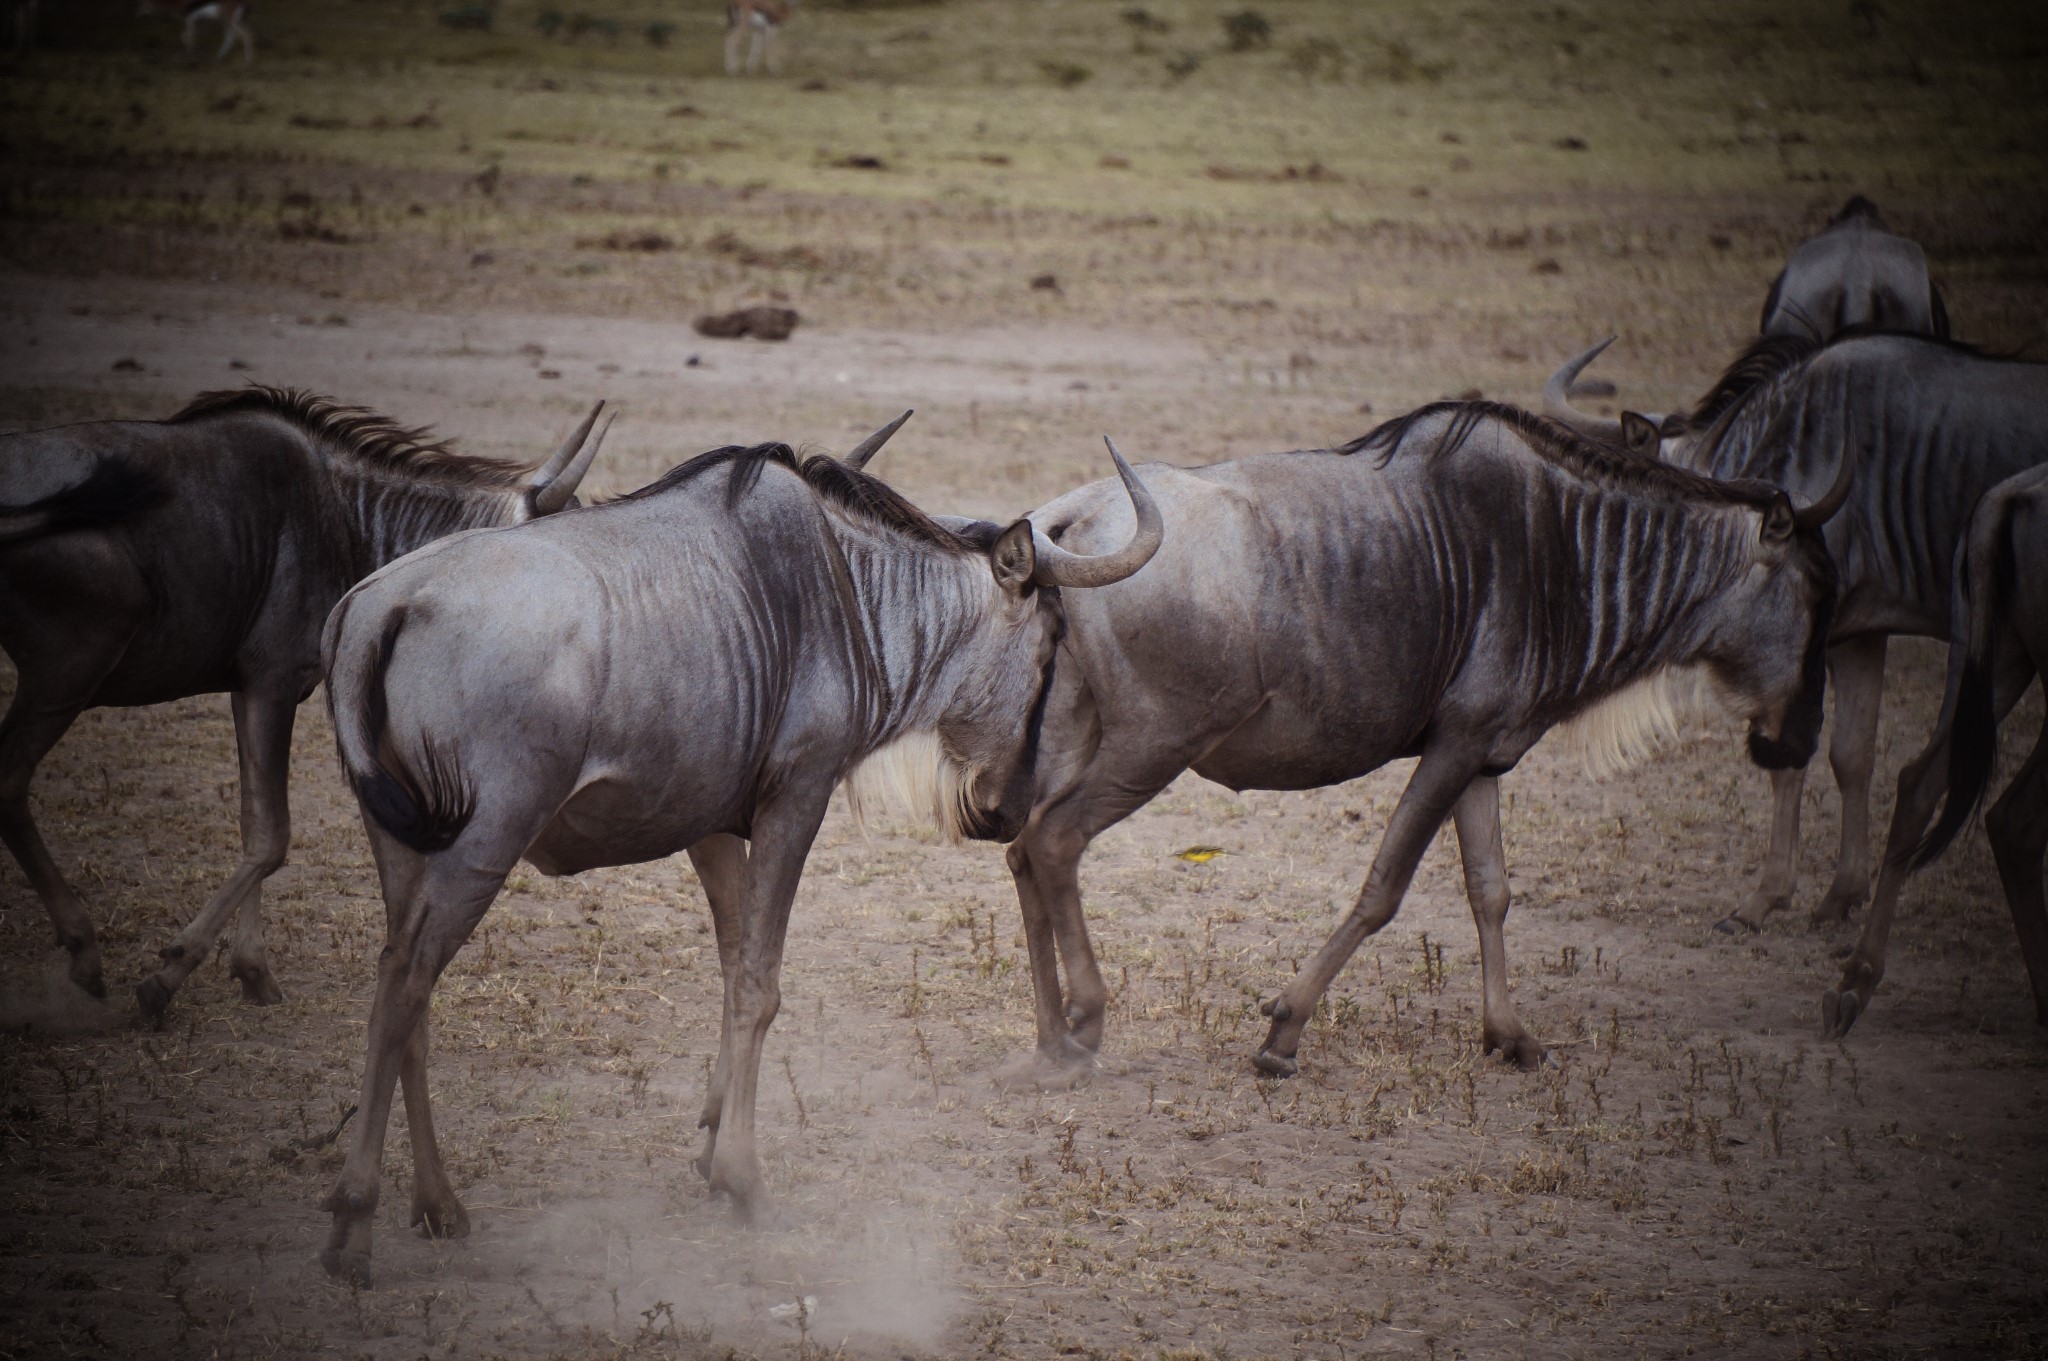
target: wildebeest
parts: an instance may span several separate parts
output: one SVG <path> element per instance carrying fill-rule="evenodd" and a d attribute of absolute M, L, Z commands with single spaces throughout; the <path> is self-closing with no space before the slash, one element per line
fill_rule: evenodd
<path fill-rule="evenodd" d="M 1699 675 L 1750 723 L 1751 755 L 1768 768 L 1803 765 L 1818 738 L 1823 677 L 1820 650 L 1834 602 L 1834 574 L 1815 526 L 1834 509 L 1847 484 L 1800 512 L 1774 487 L 1722 483 L 1585 442 L 1543 419 L 1497 403 L 1449 403 L 1426 406 L 1337 449 L 1266 455 L 1184 470 L 1149 464 L 1144 471 L 1169 531 L 1148 571 L 1114 588 L 1073 597 L 1044 723 L 1031 816 L 1008 853 L 1023 913 L 1036 996 L 1036 1079 L 1070 1076 L 1100 1049 L 1107 997 L 1082 918 L 1077 865 L 1090 842 L 1190 769 L 1229 788 L 1303 789 L 1352 780 L 1402 756 L 1419 756 L 1353 911 L 1317 956 L 1267 1007 L 1274 1024 L 1256 1061 L 1268 1073 L 1293 1073 L 1298 1039 L 1316 1003 L 1361 940 L 1391 920 L 1423 851 L 1447 816 L 1455 817 L 1482 954 L 1485 1046 L 1529 1067 L 1543 1054 L 1510 1007 L 1502 932 L 1509 896 L 1498 823 L 1498 781 L 1552 726 L 1574 719 L 1593 746 L 1612 756 L 1670 718 L 1675 694 Z M 1081 551 L 1119 540 L 1130 522 L 1105 483 L 1050 502 L 1029 517 L 1049 539 Z"/>
<path fill-rule="evenodd" d="M 1824 341 L 1847 329 L 1862 326 L 1948 337 L 1950 330 L 1944 299 L 1930 279 L 1925 254 L 1917 243 L 1888 231 L 1875 204 L 1857 194 L 1829 221 L 1824 230 L 1795 249 L 1770 288 L 1760 317 L 1759 332 L 1766 336 L 1789 335 Z"/>
<path fill-rule="evenodd" d="M 896 785 L 958 834 L 1007 840 L 1026 817 L 1042 708 L 1068 588 L 1108 585 L 1139 571 L 1160 544 L 1159 514 L 1138 478 L 1115 457 L 1137 524 L 1113 552 L 1082 558 L 1042 538 L 1027 521 L 963 535 L 930 519 L 875 478 L 821 455 L 800 463 L 785 444 L 714 449 L 622 500 L 529 526 L 449 540 L 374 575 L 336 606 L 323 641 L 336 734 L 378 861 L 387 914 L 355 1140 L 328 1208 L 335 1216 L 322 1260 L 331 1272 L 364 1278 L 394 1076 L 402 1082 L 414 1152 L 413 1222 L 432 1234 L 463 1234 L 468 1224 L 435 1148 L 425 1073 L 427 1007 L 432 986 L 522 857 L 549 875 L 657 858 L 687 849 L 711 904 L 725 985 L 720 1051 L 701 1121 L 710 1131 L 700 1170 L 750 1214 L 762 1197 L 752 1126 L 761 1043 L 778 1007 L 778 969 L 792 895 L 833 788 L 848 779 L 858 807 L 869 784 Z"/>
<path fill-rule="evenodd" d="M 1884 974 L 1890 924 L 1907 874 L 1940 856 L 1982 800 L 1992 774 L 1998 725 L 2039 675 L 2048 674 L 2048 581 L 2031 575 L 2048 563 L 2048 468 L 2040 466 L 1999 483 L 1980 500 L 1959 549 L 1947 687 L 1942 710 L 1927 747 L 1900 773 L 1897 799 L 1871 912 L 1838 986 L 1823 997 L 1823 1025 L 1830 1038 L 1845 1035 L 1866 1008 Z M 2044 901 L 2043 863 L 2048 851 L 2048 724 L 2028 758 L 1984 820 L 2031 982 L 2038 1021 L 2048 1025 L 2048 901 Z M 1946 792 L 1944 814 L 1930 831 L 1928 823 Z"/>
<path fill-rule="evenodd" d="M 461 454 L 379 415 L 296 390 L 255 387 L 203 394 L 169 420 L 90 423 L 0 437 L 0 645 L 18 669 L 18 689 L 0 727 L 0 835 L 47 907 L 76 983 L 97 997 L 105 994 L 100 955 L 86 907 L 60 873 L 30 815 L 27 792 L 38 764 L 86 708 L 154 704 L 205 693 L 230 691 L 239 752 L 242 855 L 231 877 L 163 954 L 163 968 L 137 986 L 143 1011 L 157 1017 L 239 911 L 229 968 L 251 1002 L 280 1001 L 260 930 L 261 883 L 283 863 L 290 839 L 286 782 L 295 709 L 320 680 L 319 629 L 334 601 L 369 572 L 431 540 L 465 529 L 512 523 L 564 509 L 603 438 L 589 439 L 596 409 L 539 469 Z"/>
<path fill-rule="evenodd" d="M 1827 529 L 1829 547 L 1841 571 L 1843 596 L 1828 657 L 1836 698 L 1830 759 L 1843 799 L 1841 850 L 1833 883 L 1812 916 L 1818 923 L 1839 922 L 1871 891 L 1868 811 L 1887 639 L 1893 633 L 1948 638 L 1951 626 L 1951 590 L 1955 548 L 1977 500 L 1995 483 L 2048 460 L 2048 366 L 1988 356 L 1960 342 L 1890 333 L 1849 332 L 1824 345 L 1798 336 L 1765 337 L 1747 348 L 1688 417 L 1635 425 L 1632 439 L 1621 425 L 1578 415 L 1561 403 L 1562 389 L 1604 346 L 1597 346 L 1565 364 L 1545 392 L 1554 413 L 1596 439 L 1661 450 L 1663 458 L 1717 478 L 1758 478 L 1798 491 L 1824 484 L 1852 425 L 1867 448 L 1848 507 Z M 1771 839 L 1759 888 L 1721 927 L 1753 930 L 1792 897 L 1803 770 L 1776 771 Z"/>

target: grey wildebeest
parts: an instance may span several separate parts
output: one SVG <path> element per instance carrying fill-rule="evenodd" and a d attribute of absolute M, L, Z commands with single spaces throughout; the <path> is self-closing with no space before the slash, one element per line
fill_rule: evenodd
<path fill-rule="evenodd" d="M 1823 997 L 1823 1026 L 1830 1038 L 1845 1035 L 1868 1005 L 1883 975 L 1892 918 L 1907 875 L 1941 855 L 1985 796 L 1996 754 L 1998 726 L 2037 677 L 2048 673 L 2048 580 L 2031 575 L 2048 563 L 2048 465 L 2016 475 L 1995 486 L 1980 499 L 1958 552 L 1947 686 L 1943 707 L 1928 745 L 1903 769 L 1872 908 L 1838 985 Z M 2037 1020 L 2048 1025 L 2048 899 L 2044 899 L 2043 864 L 2048 851 L 2048 724 L 2029 756 L 1984 820 L 2033 990 Z M 1927 824 L 1946 794 L 1946 806 L 1932 830 Z"/>
<path fill-rule="evenodd" d="M 260 920 L 261 885 L 284 861 L 290 838 L 286 781 L 295 709 L 320 680 L 319 628 L 336 600 L 372 570 L 432 540 L 467 528 L 514 523 L 565 508 L 603 437 L 589 438 L 596 411 L 538 468 L 465 455 L 372 413 L 294 390 L 254 387 L 203 394 L 169 420 L 90 423 L 0 437 L 0 645 L 18 668 L 18 689 L 0 727 L 0 834 L 51 915 L 73 981 L 97 997 L 105 994 L 100 954 L 86 906 L 61 875 L 30 814 L 28 794 L 36 766 L 88 707 L 148 705 L 221 690 L 231 693 L 239 756 L 242 855 L 231 877 L 163 953 L 162 969 L 137 986 L 143 1012 L 156 1017 L 239 912 L 229 968 L 254 1003 L 282 999 L 265 952 Z"/>
<path fill-rule="evenodd" d="M 1036 1001 L 1037 1054 L 1015 1077 L 1056 1081 L 1086 1068 L 1100 1048 L 1107 996 L 1082 915 L 1077 866 L 1089 843 L 1190 769 L 1229 788 L 1305 789 L 1355 779 L 1397 758 L 1419 756 L 1352 911 L 1312 962 L 1267 1007 L 1273 1026 L 1256 1060 L 1267 1073 L 1293 1073 L 1299 1037 L 1317 1001 L 1361 941 L 1392 919 L 1423 851 L 1447 816 L 1455 819 L 1482 953 L 1485 1045 L 1526 1068 L 1544 1052 L 1510 1007 L 1502 930 L 1510 898 L 1498 822 L 1498 780 L 1553 726 L 1576 718 L 1591 746 L 1612 758 L 1670 720 L 1674 697 L 1703 672 L 1724 702 L 1750 722 L 1750 752 L 1766 768 L 1803 765 L 1818 738 L 1823 679 L 1820 649 L 1834 600 L 1834 574 L 1817 530 L 1847 486 L 1802 511 L 1763 484 L 1725 484 L 1589 443 L 1544 419 L 1496 403 L 1428 405 L 1338 449 L 1264 455 L 1188 470 L 1146 465 L 1168 532 L 1155 565 L 1119 587 L 1073 596 L 1044 722 L 1031 815 L 1008 853 L 1026 928 Z M 1120 540 L 1131 522 L 1103 483 L 1050 502 L 1029 517 L 1048 539 L 1082 552 Z"/>
<path fill-rule="evenodd" d="M 1849 328 L 1864 326 L 1948 337 L 1949 322 L 1943 297 L 1931 281 L 1924 252 L 1913 240 L 1889 232 L 1873 202 L 1857 194 L 1833 217 L 1822 231 L 1796 248 L 1769 289 L 1758 329 L 1765 336 L 1789 335 L 1824 341 Z"/>
<path fill-rule="evenodd" d="M 2048 461 L 2048 366 L 1987 356 L 1959 342 L 1903 334 L 1848 332 L 1823 345 L 1798 336 L 1765 337 L 1747 348 L 1688 417 L 1603 421 L 1576 413 L 1564 401 L 1565 386 L 1605 347 L 1605 342 L 1568 361 L 1546 388 L 1546 409 L 1598 441 L 1656 450 L 1667 460 L 1717 478 L 1759 478 L 1798 492 L 1826 483 L 1853 424 L 1866 453 L 1858 460 L 1856 485 L 1844 512 L 1827 529 L 1828 544 L 1841 572 L 1842 598 L 1827 659 L 1836 697 L 1830 760 L 1843 800 L 1840 852 L 1832 884 L 1812 915 L 1816 923 L 1840 922 L 1869 895 L 1871 879 L 1868 810 L 1888 636 L 1899 634 L 1949 638 L 1955 550 L 1973 509 L 1986 490 L 2009 476 Z M 1793 890 L 1803 769 L 1774 771 L 1771 839 L 1758 888 L 1721 926 L 1724 930 L 1757 930 L 1770 912 L 1789 905 Z"/>
<path fill-rule="evenodd" d="M 792 896 L 833 788 L 846 779 L 858 810 L 870 781 L 902 789 L 957 834 L 1008 840 L 1027 814 L 1041 709 L 1063 620 L 1061 590 L 1119 582 L 1146 564 L 1160 543 L 1159 513 L 1135 475 L 1115 458 L 1137 525 L 1113 551 L 1083 558 L 1044 540 L 1028 522 L 963 534 L 932 521 L 878 480 L 823 455 L 799 462 L 785 444 L 711 450 L 622 500 L 514 530 L 453 538 L 369 578 L 338 605 L 326 630 L 330 704 L 346 771 L 361 801 L 388 908 L 355 1139 L 328 1208 L 334 1217 L 322 1260 L 333 1273 L 364 1279 L 394 1078 L 402 1084 L 414 1156 L 413 1222 L 432 1235 L 464 1234 L 468 1223 L 435 1147 L 425 1073 L 430 990 L 522 857 L 549 875 L 689 853 L 711 905 L 725 987 L 719 1055 L 701 1121 L 710 1133 L 698 1168 L 749 1215 L 763 1199 L 753 1131 L 760 1047 L 779 1004 L 779 965 Z"/>

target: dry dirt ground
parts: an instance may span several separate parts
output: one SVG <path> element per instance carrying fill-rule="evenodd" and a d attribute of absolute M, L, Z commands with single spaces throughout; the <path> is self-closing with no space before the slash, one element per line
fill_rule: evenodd
<path fill-rule="evenodd" d="M 1555 1061 L 1527 1075 L 1478 1054 L 1478 957 L 1448 832 L 1394 922 L 1360 951 L 1308 1032 L 1298 1079 L 1256 1077 L 1257 1011 L 1349 905 L 1408 766 L 1312 794 L 1232 793 L 1189 776 L 1094 846 L 1082 874 L 1115 1005 L 1102 1070 L 1079 1090 L 1017 1095 L 990 1076 L 1030 1042 L 1029 990 L 1012 891 L 998 850 L 826 823 L 799 896 L 761 1097 L 774 1222 L 744 1230 L 693 1171 L 696 1108 L 716 1044 L 717 968 L 702 897 L 684 858 L 555 880 L 520 872 L 438 989 L 432 1067 L 442 1140 L 475 1233 L 454 1244 L 409 1235 L 403 1111 L 395 1113 L 373 1291 L 330 1282 L 316 1264 L 337 1150 L 300 1151 L 355 1100 L 382 908 L 318 696 L 297 729 L 292 856 L 264 900 L 283 1005 L 248 1008 L 218 962 L 195 974 L 160 1031 L 137 1028 L 127 990 L 234 862 L 233 745 L 224 698 L 86 715 L 41 769 L 34 807 L 60 861 L 93 905 L 117 998 L 102 1011 L 68 991 L 43 912 L 10 860 L 0 885 L 0 1356 L 1223 1357 L 2041 1356 L 2048 1353 L 2048 1053 L 1981 835 L 1911 885 L 1879 999 L 1843 1045 L 1818 1040 L 1818 1000 L 1849 937 L 1805 925 L 1831 865 L 1838 803 L 1820 762 L 1809 787 L 1799 906 L 1747 941 L 1710 932 L 1755 877 L 1766 785 L 1718 725 L 1635 774 L 1596 784 L 1546 744 L 1505 781 L 1515 998 Z M 1717 30 L 1684 28 L 1683 9 L 1460 11 L 1456 21 L 1286 0 L 1271 51 L 1229 55 L 1210 7 L 1154 5 L 1155 29 L 1075 4 L 823 8 L 778 82 L 714 79 L 716 25 L 693 12 L 671 49 L 546 46 L 512 5 L 491 43 L 400 5 L 274 15 L 252 70 L 185 69 L 64 28 L 0 90 L 0 429 L 169 413 L 196 391 L 251 380 L 307 386 L 460 436 L 469 449 L 530 458 L 601 394 L 624 410 L 591 485 L 621 491 L 714 444 L 775 438 L 838 450 L 906 406 L 920 412 L 875 466 L 929 509 L 1009 516 L 1103 472 L 1102 432 L 1135 456 L 1185 463 L 1342 440 L 1418 402 L 1471 389 L 1529 403 L 1557 358 L 1619 329 L 1605 368 L 1631 399 L 1666 408 L 1699 391 L 1740 341 L 1784 250 L 1860 187 L 1930 248 L 1961 334 L 2007 350 L 2040 342 L 2048 297 L 2038 151 L 2039 23 L 2002 42 L 1902 17 L 1785 19 L 1843 35 L 1837 64 L 1730 56 L 1734 43 L 1785 32 L 1762 6 Z M 1940 647 L 1894 644 L 1877 785 L 1878 824 L 1939 703 Z M 694 311 L 763 300 L 796 304 L 806 323 L 783 345 L 701 340 Z M 351 10 L 413 24 L 411 65 L 362 59 Z M 1628 111 L 1621 150 L 1556 147 Z M 1033 14 L 1043 52 L 973 37 Z M 1493 51 L 1535 53 L 1531 94 L 1486 63 Z M 2007 726 L 2009 761 L 2042 720 L 2038 695 Z M 966 76 L 919 75 L 913 56 L 959 52 Z M 881 175 L 837 166 L 863 149 L 885 153 Z"/>

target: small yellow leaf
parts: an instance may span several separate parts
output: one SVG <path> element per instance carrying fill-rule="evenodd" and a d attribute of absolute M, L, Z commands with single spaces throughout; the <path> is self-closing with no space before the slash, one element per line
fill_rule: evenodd
<path fill-rule="evenodd" d="M 1225 853 L 1224 849 L 1216 846 L 1196 845 L 1187 848 L 1177 853 L 1177 858 L 1191 863 L 1200 864 L 1205 863 Z"/>

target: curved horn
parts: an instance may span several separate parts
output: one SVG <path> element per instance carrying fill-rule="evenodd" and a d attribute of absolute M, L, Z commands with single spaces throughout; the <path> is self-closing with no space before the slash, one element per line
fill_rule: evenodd
<path fill-rule="evenodd" d="M 1855 428 L 1852 422 L 1833 485 L 1818 501 L 1794 512 L 1794 523 L 1800 529 L 1816 529 L 1826 524 L 1845 504 L 1853 483 L 1858 459 L 1858 452 Z"/>
<path fill-rule="evenodd" d="M 1038 584 L 1080 588 L 1107 585 L 1126 579 L 1145 565 L 1156 552 L 1163 540 L 1163 522 L 1155 501 L 1108 437 L 1104 440 L 1135 511 L 1136 527 L 1130 540 L 1121 550 L 1097 556 L 1075 555 L 1055 545 L 1034 527 L 1033 536 L 1036 564 L 1033 575 Z"/>
<path fill-rule="evenodd" d="M 615 410 L 606 420 L 604 425 L 558 477 L 534 493 L 534 514 L 539 515 L 552 514 L 566 507 L 582 478 L 593 461 L 616 416 Z"/>
<path fill-rule="evenodd" d="M 547 487 L 559 476 L 586 439 L 605 403 L 601 398 L 581 423 L 534 474 L 529 483 L 531 490 L 538 492 Z"/>
<path fill-rule="evenodd" d="M 914 413 L 913 409 L 905 411 L 902 415 L 873 433 L 843 457 L 842 461 L 846 466 L 861 470 L 872 457 Z"/>
<path fill-rule="evenodd" d="M 1614 342 L 1615 337 L 1610 336 L 1568 361 L 1556 371 L 1544 387 L 1542 397 L 1545 415 L 1582 435 L 1611 446 L 1627 447 L 1622 423 L 1617 420 L 1604 420 L 1581 413 L 1571 406 L 1567 397 L 1570 386 L 1591 363 Z"/>

